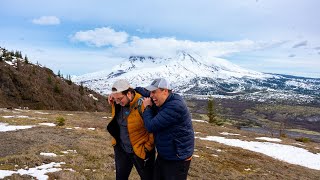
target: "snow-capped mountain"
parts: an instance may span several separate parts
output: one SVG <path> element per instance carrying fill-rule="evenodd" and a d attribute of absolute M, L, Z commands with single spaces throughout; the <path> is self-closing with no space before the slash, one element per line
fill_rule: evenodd
<path fill-rule="evenodd" d="M 152 82 L 153 79 L 161 77 L 167 78 L 172 84 L 174 91 L 186 95 L 190 95 L 200 97 L 209 95 L 228 97 L 232 97 L 250 99 L 262 101 L 275 99 L 294 100 L 312 102 L 319 101 L 320 79 L 316 79 L 281 75 L 263 73 L 245 69 L 231 63 L 226 60 L 218 58 L 208 58 L 195 54 L 186 53 L 182 51 L 177 53 L 175 57 L 167 58 L 157 58 L 149 56 L 133 56 L 114 67 L 111 71 L 103 71 L 84 75 L 72 78 L 75 82 L 83 85 L 103 94 L 108 94 L 114 81 L 121 78 L 127 79 L 133 86 L 145 86 Z"/>

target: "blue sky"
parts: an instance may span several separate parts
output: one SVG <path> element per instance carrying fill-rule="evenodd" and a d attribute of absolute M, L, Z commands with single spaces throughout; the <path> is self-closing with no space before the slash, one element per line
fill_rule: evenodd
<path fill-rule="evenodd" d="M 0 46 L 12 50 L 21 50 L 23 54 L 27 54 L 30 60 L 50 68 L 56 73 L 59 69 L 63 74 L 78 75 L 103 70 L 108 70 L 125 58 L 131 55 L 171 56 L 178 50 L 184 50 L 200 54 L 206 57 L 221 57 L 243 67 L 258 71 L 320 78 L 320 22 L 318 18 L 320 14 L 320 0 L 226 0 L 222 1 L 214 0 L 200 0 L 196 1 L 182 0 L 170 1 L 166 0 L 156 1 L 139 0 L 133 1 L 81 0 L 73 1 L 49 0 L 45 1 L 39 0 L 1 0 L 0 21 Z"/>

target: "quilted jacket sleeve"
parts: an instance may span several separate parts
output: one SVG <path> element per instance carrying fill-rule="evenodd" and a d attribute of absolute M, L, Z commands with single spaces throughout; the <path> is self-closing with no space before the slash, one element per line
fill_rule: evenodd
<path fill-rule="evenodd" d="M 178 124 L 182 119 L 182 114 L 184 113 L 185 109 L 182 103 L 178 100 L 172 100 L 174 101 L 167 102 L 164 106 L 160 108 L 158 113 L 155 116 L 154 114 L 152 110 L 153 109 L 147 109 L 143 115 L 145 126 L 149 132 L 155 132 L 160 131 L 165 128 L 172 125 Z"/>

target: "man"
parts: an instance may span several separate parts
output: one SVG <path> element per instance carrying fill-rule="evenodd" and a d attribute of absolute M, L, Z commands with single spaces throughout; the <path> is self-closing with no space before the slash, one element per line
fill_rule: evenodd
<path fill-rule="evenodd" d="M 122 79 L 115 81 L 112 87 L 112 94 L 109 96 L 108 100 L 112 107 L 112 119 L 106 128 L 113 137 L 112 143 L 114 146 L 116 173 L 116 180 L 127 180 L 134 165 L 138 172 L 141 179 L 152 179 L 155 155 L 153 135 L 146 130 L 140 113 L 144 112 L 144 106 L 138 102 L 142 102 L 141 95 L 131 88 L 127 80 Z"/>
<path fill-rule="evenodd" d="M 173 93 L 169 82 L 163 78 L 153 80 L 152 84 L 144 88 L 150 91 L 150 98 L 144 98 L 143 103 L 145 110 L 143 114 L 143 120 L 148 131 L 153 133 L 155 138 L 155 143 L 158 155 L 157 155 L 154 172 L 154 179 L 169 180 L 186 180 L 194 148 L 194 133 L 192 125 L 191 116 L 187 107 L 184 101 L 180 95 Z M 154 102 L 156 107 L 152 106 Z"/>

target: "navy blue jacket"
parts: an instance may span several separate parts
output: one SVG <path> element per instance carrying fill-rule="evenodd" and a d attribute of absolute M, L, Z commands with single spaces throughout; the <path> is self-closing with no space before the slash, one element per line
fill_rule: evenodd
<path fill-rule="evenodd" d="M 155 139 L 155 143 L 157 150 L 159 156 L 164 159 L 169 160 L 184 160 L 192 156 L 194 149 L 194 133 L 191 120 L 191 116 L 187 107 L 184 101 L 181 96 L 177 94 L 171 93 L 161 107 L 153 107 L 145 110 L 143 114 L 143 118 L 145 126 L 149 132 L 153 132 Z M 136 88 L 136 90 L 144 96 L 148 96 L 148 94 L 141 92 L 141 89 Z"/>

